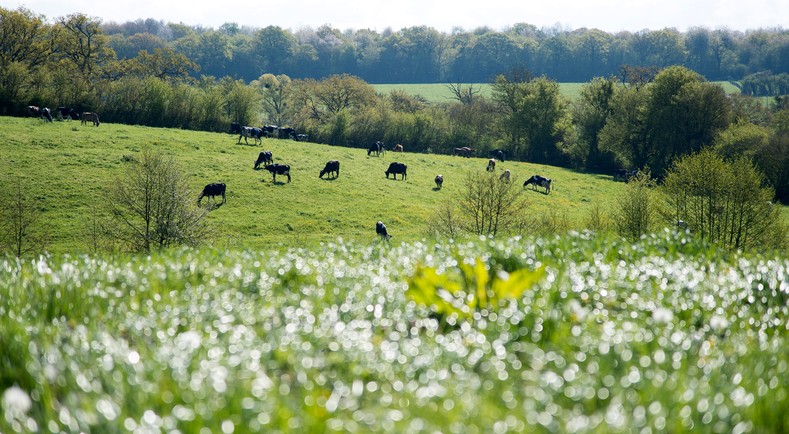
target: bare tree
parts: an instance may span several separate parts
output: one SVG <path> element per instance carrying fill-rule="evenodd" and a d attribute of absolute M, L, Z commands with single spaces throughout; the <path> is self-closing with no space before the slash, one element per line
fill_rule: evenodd
<path fill-rule="evenodd" d="M 197 195 L 188 185 L 184 177 L 173 159 L 146 148 L 128 167 L 124 176 L 118 177 L 108 190 L 106 195 L 107 203 L 115 224 L 109 228 L 111 236 L 133 251 L 144 251 L 182 244 L 194 245 L 207 236 L 207 230 L 203 223 L 205 211 L 198 208 L 196 204 Z"/>
<path fill-rule="evenodd" d="M 45 250 L 47 238 L 46 226 L 41 218 L 42 214 L 39 201 L 31 198 L 24 189 L 21 181 L 17 180 L 13 186 L 0 193 L 0 249 L 10 252 L 18 258 L 30 253 L 39 253 Z"/>
<path fill-rule="evenodd" d="M 473 171 L 468 173 L 464 184 L 464 188 L 459 197 L 452 198 L 440 208 L 429 222 L 429 231 L 436 233 L 452 236 L 462 233 L 469 233 L 479 235 L 496 235 L 501 233 L 518 232 L 524 227 L 526 215 L 525 211 L 528 205 L 522 189 L 517 184 L 490 173 L 479 171 Z"/>
<path fill-rule="evenodd" d="M 482 91 L 480 87 L 475 88 L 473 83 L 465 86 L 461 83 L 454 84 L 450 83 L 445 85 L 451 92 L 454 99 L 458 100 L 461 104 L 465 105 L 469 105 L 473 104 L 476 95 Z"/>

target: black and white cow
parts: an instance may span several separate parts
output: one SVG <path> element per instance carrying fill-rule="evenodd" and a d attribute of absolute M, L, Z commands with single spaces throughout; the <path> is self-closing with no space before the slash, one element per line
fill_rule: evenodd
<path fill-rule="evenodd" d="M 285 175 L 288 179 L 288 183 L 291 183 L 290 167 L 289 165 L 281 164 L 270 164 L 264 168 L 269 171 L 273 176 L 273 181 L 276 182 L 276 175 Z"/>
<path fill-rule="evenodd" d="M 385 172 L 386 177 L 388 178 L 391 173 L 396 181 L 396 175 L 401 174 L 404 181 L 407 176 L 407 165 L 402 163 L 392 162 L 389 167 Z"/>
<path fill-rule="evenodd" d="M 335 178 L 339 176 L 340 166 L 340 162 L 336 160 L 332 160 L 327 162 L 323 170 L 320 171 L 319 179 L 320 178 L 327 174 L 331 176 L 333 173 Z"/>
<path fill-rule="evenodd" d="M 263 133 L 261 128 L 242 126 L 240 135 L 237 143 L 240 144 L 241 138 L 243 137 L 247 145 L 248 143 L 248 138 L 251 137 L 253 138 L 253 143 L 256 145 L 259 141 L 262 145 L 262 138 Z"/>
<path fill-rule="evenodd" d="M 203 197 L 208 197 L 209 203 L 212 197 L 218 196 L 222 196 L 222 205 L 226 202 L 226 183 L 212 183 L 205 186 L 200 195 L 198 199 L 198 204 L 199 206 Z"/>
<path fill-rule="evenodd" d="M 297 134 L 296 139 L 298 141 L 304 142 L 308 141 L 309 136 L 306 134 Z"/>
<path fill-rule="evenodd" d="M 376 233 L 382 238 L 387 241 L 388 241 L 392 238 L 391 237 L 388 233 L 387 227 L 385 225 L 382 221 L 378 221 L 376 224 Z"/>
<path fill-rule="evenodd" d="M 486 171 L 495 171 L 496 161 L 496 159 L 492 158 L 490 159 L 489 159 Z"/>
<path fill-rule="evenodd" d="M 281 139 L 295 139 L 296 137 L 296 130 L 292 128 L 288 127 L 284 127 L 279 129 L 278 136 Z"/>
<path fill-rule="evenodd" d="M 505 153 L 504 151 L 500 149 L 495 149 L 497 150 L 491 150 L 490 152 L 490 156 L 495 159 L 499 161 L 504 162 L 505 160 Z"/>
<path fill-rule="evenodd" d="M 75 120 L 79 119 L 79 113 L 75 110 L 71 108 L 67 107 L 57 107 L 57 116 L 59 120 Z"/>
<path fill-rule="evenodd" d="M 53 122 L 53 120 L 50 109 L 46 107 L 45 107 L 40 110 L 41 116 L 41 118 L 45 120 L 47 122 Z"/>
<path fill-rule="evenodd" d="M 633 177 L 637 174 L 637 170 L 629 171 L 625 169 L 617 169 L 614 174 L 614 181 L 627 182 Z"/>
<path fill-rule="evenodd" d="M 545 189 L 545 194 L 549 194 L 552 186 L 552 179 L 548 178 L 538 175 L 534 175 L 526 180 L 523 185 L 524 189 L 528 185 L 532 185 L 532 189 L 536 190 L 537 186 Z"/>
<path fill-rule="evenodd" d="M 376 141 L 375 143 L 368 148 L 367 155 L 370 156 L 373 152 L 376 156 L 380 156 L 381 154 L 385 154 L 385 148 L 384 143 L 380 141 Z"/>
<path fill-rule="evenodd" d="M 230 134 L 241 134 L 241 127 L 240 123 L 236 122 L 232 122 L 230 126 Z"/>
<path fill-rule="evenodd" d="M 273 155 L 271 151 L 261 151 L 258 156 L 256 161 L 254 165 L 254 169 L 258 169 L 260 164 L 263 163 L 264 167 L 268 165 L 269 164 L 273 163 Z"/>
<path fill-rule="evenodd" d="M 443 175 L 440 174 L 435 177 L 436 188 L 439 189 L 441 189 L 442 188 L 444 179 L 443 180 Z"/>

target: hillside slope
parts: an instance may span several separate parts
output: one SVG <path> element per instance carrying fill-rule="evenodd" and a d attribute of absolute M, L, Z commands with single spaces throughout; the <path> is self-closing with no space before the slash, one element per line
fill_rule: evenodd
<path fill-rule="evenodd" d="M 487 158 L 466 158 L 438 155 L 387 152 L 383 157 L 368 157 L 365 150 L 286 140 L 264 139 L 262 146 L 238 145 L 236 135 L 101 123 L 99 128 L 72 122 L 43 123 L 40 119 L 1 117 L 0 122 L 0 153 L 4 166 L 0 181 L 4 186 L 20 183 L 26 194 L 37 200 L 50 238 L 48 245 L 52 252 L 83 252 L 93 216 L 102 214 L 103 191 L 123 170 L 129 159 L 147 146 L 172 156 L 187 173 L 196 195 L 209 182 L 225 182 L 228 187 L 227 203 L 209 212 L 208 221 L 215 231 L 211 241 L 215 246 L 259 247 L 267 245 L 299 246 L 338 238 L 373 240 L 375 221 L 385 221 L 396 242 L 421 239 L 424 235 L 425 223 L 439 204 L 451 199 L 461 191 L 465 172 L 485 169 Z M 534 173 L 554 178 L 554 191 L 549 195 L 527 191 L 535 221 L 547 213 L 566 218 L 578 228 L 593 204 L 606 205 L 624 184 L 612 182 L 611 177 L 577 173 L 566 169 L 516 162 L 503 162 L 496 170 L 510 169 L 516 182 L 520 184 Z M 272 150 L 275 162 L 292 165 L 292 183 L 278 177 L 275 184 L 267 171 L 252 169 L 257 155 L 263 149 Z M 406 181 L 385 179 L 384 172 L 392 160 L 408 164 L 408 177 Z M 341 161 L 340 177 L 333 180 L 319 179 L 318 174 L 326 162 L 333 159 Z M 445 181 L 443 190 L 434 190 L 435 174 L 444 174 Z"/>

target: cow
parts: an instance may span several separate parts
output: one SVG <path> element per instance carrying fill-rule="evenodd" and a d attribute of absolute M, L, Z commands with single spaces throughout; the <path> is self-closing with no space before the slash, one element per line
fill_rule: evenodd
<path fill-rule="evenodd" d="M 489 159 L 486 171 L 495 171 L 496 161 L 497 160 L 492 158 L 490 159 Z"/>
<path fill-rule="evenodd" d="M 407 165 L 402 163 L 392 162 L 389 166 L 388 170 L 385 172 L 387 179 L 391 173 L 396 181 L 396 174 L 402 174 L 402 180 L 405 180 L 407 176 Z"/>
<path fill-rule="evenodd" d="M 296 133 L 295 129 L 289 127 L 285 127 L 283 128 L 279 128 L 278 137 L 282 139 L 293 139 L 296 137 Z"/>
<path fill-rule="evenodd" d="M 637 170 L 629 171 L 625 169 L 617 169 L 614 174 L 614 181 L 627 182 L 633 177 L 637 174 Z"/>
<path fill-rule="evenodd" d="M 100 123 L 98 114 L 93 112 L 83 112 L 80 117 L 81 117 L 81 124 L 85 125 L 87 122 L 91 122 L 97 127 L 98 127 Z"/>
<path fill-rule="evenodd" d="M 254 169 L 258 169 L 260 164 L 263 163 L 265 168 L 266 165 L 273 163 L 273 159 L 272 152 L 270 151 L 261 151 L 258 156 L 254 166 Z"/>
<path fill-rule="evenodd" d="M 552 180 L 549 178 L 543 177 L 539 175 L 534 175 L 526 180 L 523 185 L 524 189 L 528 185 L 532 185 L 532 189 L 536 189 L 538 187 L 545 188 L 545 194 L 549 194 L 551 189 L 552 184 Z"/>
<path fill-rule="evenodd" d="M 395 152 L 403 152 L 403 146 L 401 144 L 397 144 L 393 147 L 392 151 Z"/>
<path fill-rule="evenodd" d="M 435 181 L 436 187 L 437 189 L 441 189 L 443 185 L 443 175 L 440 174 L 435 177 Z"/>
<path fill-rule="evenodd" d="M 66 107 L 57 107 L 57 116 L 59 120 L 75 120 L 79 119 L 79 114 L 74 109 Z"/>
<path fill-rule="evenodd" d="M 452 155 L 458 156 L 462 156 L 468 158 L 473 154 L 473 149 L 469 147 L 460 147 L 458 148 L 453 148 Z"/>
<path fill-rule="evenodd" d="M 330 177 L 333 173 L 335 178 L 339 176 L 340 162 L 336 160 L 331 160 L 325 164 L 325 167 L 320 171 L 319 178 L 321 178 L 328 173 Z"/>
<path fill-rule="evenodd" d="M 387 241 L 388 241 L 392 238 L 391 237 L 388 233 L 387 229 L 385 225 L 382 221 L 378 221 L 376 224 L 376 233 L 383 239 Z"/>
<path fill-rule="evenodd" d="M 206 185 L 202 191 L 198 199 L 198 205 L 200 205 L 203 197 L 208 197 L 209 203 L 212 197 L 218 196 L 222 195 L 222 205 L 226 202 L 226 183 L 212 183 Z"/>
<path fill-rule="evenodd" d="M 28 105 L 30 106 L 27 106 L 28 114 L 32 117 L 39 117 L 41 113 L 40 107 L 32 105 Z"/>
<path fill-rule="evenodd" d="M 509 169 L 506 169 L 500 176 L 500 180 L 505 180 L 503 181 L 510 182 L 511 180 L 511 173 Z"/>
<path fill-rule="evenodd" d="M 230 134 L 241 134 L 241 127 L 240 123 L 236 122 L 232 122 L 230 126 Z"/>
<path fill-rule="evenodd" d="M 499 161 L 504 162 L 505 160 L 505 153 L 504 151 L 500 149 L 495 149 L 497 150 L 491 150 L 490 152 L 490 156 L 495 159 Z"/>
<path fill-rule="evenodd" d="M 263 133 L 263 135 L 267 137 L 274 137 L 278 134 L 279 128 L 278 126 L 274 125 L 265 125 L 262 127 Z"/>
<path fill-rule="evenodd" d="M 384 143 L 380 141 L 376 141 L 375 143 L 368 148 L 367 155 L 370 156 L 374 152 L 376 156 L 380 156 L 381 153 L 385 154 L 385 150 Z"/>
<path fill-rule="evenodd" d="M 257 144 L 259 140 L 262 146 L 262 140 L 261 138 L 263 134 L 262 129 L 254 127 L 242 126 L 241 131 L 237 144 L 240 144 L 241 138 L 243 137 L 247 145 L 248 143 L 248 138 L 251 137 L 253 138 L 253 144 Z"/>
<path fill-rule="evenodd" d="M 296 140 L 299 141 L 304 142 L 308 141 L 308 135 L 306 134 L 299 134 L 296 136 Z"/>
<path fill-rule="evenodd" d="M 47 122 L 53 122 L 53 120 L 50 109 L 46 107 L 45 107 L 40 110 L 41 116 L 41 118 L 45 120 Z"/>
<path fill-rule="evenodd" d="M 288 179 L 288 183 L 291 183 L 290 167 L 289 165 L 281 164 L 270 164 L 264 168 L 269 171 L 273 176 L 273 181 L 276 182 L 276 175 L 285 175 Z"/>

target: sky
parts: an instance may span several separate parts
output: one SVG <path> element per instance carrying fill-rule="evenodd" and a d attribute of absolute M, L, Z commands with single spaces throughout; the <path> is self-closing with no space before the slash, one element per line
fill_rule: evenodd
<path fill-rule="evenodd" d="M 595 28 L 611 33 L 622 31 L 656 30 L 671 27 L 683 32 L 693 27 L 704 27 L 708 29 L 753 30 L 764 28 L 789 27 L 789 1 L 784 0 L 481 0 L 265 0 L 21 0 L 0 0 L 0 6 L 7 9 L 16 9 L 21 6 L 46 17 L 50 21 L 63 16 L 78 13 L 117 23 L 151 18 L 160 21 L 215 28 L 227 22 L 259 29 L 272 25 L 295 31 L 307 27 L 316 28 L 326 24 L 341 30 L 369 29 L 380 32 L 389 29 L 396 31 L 408 27 L 425 25 L 447 33 L 457 28 L 468 31 L 484 26 L 497 30 L 503 30 L 517 23 L 533 24 L 538 28 L 560 27 L 564 29 Z"/>

